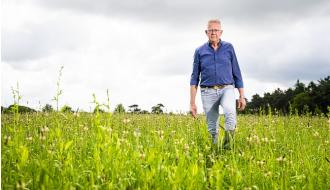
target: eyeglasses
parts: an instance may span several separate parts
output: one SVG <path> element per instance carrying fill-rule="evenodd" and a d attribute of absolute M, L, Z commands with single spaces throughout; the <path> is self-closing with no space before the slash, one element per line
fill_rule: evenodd
<path fill-rule="evenodd" d="M 207 33 L 216 33 L 221 31 L 223 30 L 213 29 L 209 29 L 204 31 Z"/>

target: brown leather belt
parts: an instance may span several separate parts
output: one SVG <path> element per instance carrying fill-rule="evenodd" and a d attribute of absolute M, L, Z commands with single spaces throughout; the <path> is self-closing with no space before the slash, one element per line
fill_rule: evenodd
<path fill-rule="evenodd" d="M 229 85 L 230 84 L 223 84 L 225 85 L 221 85 L 207 86 L 201 86 L 203 85 L 199 86 L 202 88 L 209 89 L 221 89 Z"/>

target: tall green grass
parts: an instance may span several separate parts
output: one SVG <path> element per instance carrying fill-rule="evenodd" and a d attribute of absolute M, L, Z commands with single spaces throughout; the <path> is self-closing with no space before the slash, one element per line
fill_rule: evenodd
<path fill-rule="evenodd" d="M 21 115 L 2 115 L 1 150 L 1 189 L 163 189 L 330 189 L 330 122 L 326 117 L 300 116 L 249 115 L 238 117 L 238 126 L 235 138 L 235 148 L 230 151 L 212 146 L 209 136 L 204 116 L 200 116 L 196 119 L 181 115 L 140 115 L 126 114 L 120 115 L 96 114 L 65 114 L 57 112 L 53 113 L 40 113 Z M 219 141 L 219 145 L 224 132 L 221 131 Z"/>

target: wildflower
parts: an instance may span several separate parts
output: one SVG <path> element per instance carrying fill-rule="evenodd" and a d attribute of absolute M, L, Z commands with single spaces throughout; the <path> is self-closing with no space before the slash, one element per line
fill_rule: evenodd
<path fill-rule="evenodd" d="M 136 137 L 140 137 L 141 135 L 141 133 L 139 129 L 138 129 L 134 131 L 134 136 Z"/>
<path fill-rule="evenodd" d="M 140 157 L 143 161 L 145 159 L 145 155 L 142 151 L 142 153 L 140 153 Z"/>
<path fill-rule="evenodd" d="M 82 129 L 85 131 L 88 131 L 89 128 L 86 126 Z"/>
<path fill-rule="evenodd" d="M 16 188 L 19 189 L 25 189 L 26 188 L 26 184 L 24 182 L 20 181 L 16 183 Z"/>
<path fill-rule="evenodd" d="M 164 135 L 164 134 L 163 130 L 158 130 L 160 131 L 156 131 L 160 137 L 161 141 L 163 139 Z"/>
<path fill-rule="evenodd" d="M 314 137 L 319 137 L 319 134 L 316 130 L 313 134 Z"/>
<path fill-rule="evenodd" d="M 326 139 L 324 143 L 326 144 L 329 144 L 329 141 L 327 140 Z"/>
<path fill-rule="evenodd" d="M 285 155 L 283 156 L 281 156 L 276 159 L 278 162 L 285 162 L 286 160 Z"/>
<path fill-rule="evenodd" d="M 265 160 L 258 160 L 257 163 L 257 165 L 262 166 L 265 164 Z"/>
<path fill-rule="evenodd" d="M 272 174 L 272 172 L 270 171 L 266 172 L 264 174 L 265 177 L 270 177 Z"/>
<path fill-rule="evenodd" d="M 46 126 L 45 126 L 41 128 L 41 132 L 44 133 L 49 132 L 49 128 Z"/>
<path fill-rule="evenodd" d="M 32 136 L 28 137 L 25 139 L 31 141 L 33 140 Z"/>
<path fill-rule="evenodd" d="M 213 156 L 209 155 L 210 161 L 213 163 L 215 163 L 215 158 L 214 160 Z M 225 167 L 228 167 L 230 165 L 225 165 Z"/>
<path fill-rule="evenodd" d="M 251 143 L 253 139 L 251 138 L 253 137 L 246 137 L 246 140 L 250 143 Z"/>
<path fill-rule="evenodd" d="M 244 157 L 244 152 L 240 152 L 238 155 L 241 157 Z"/>
<path fill-rule="evenodd" d="M 187 144 L 184 145 L 184 150 L 187 151 L 189 150 L 189 145 Z"/>
<path fill-rule="evenodd" d="M 127 124 L 128 123 L 131 121 L 130 119 L 126 118 L 123 120 L 123 123 Z"/>
<path fill-rule="evenodd" d="M 252 188 L 250 187 L 246 187 L 242 190 L 252 190 Z"/>
<path fill-rule="evenodd" d="M 262 142 L 267 143 L 269 142 L 268 138 L 266 137 L 265 137 L 261 139 Z"/>
<path fill-rule="evenodd" d="M 7 145 L 11 139 L 11 137 L 6 135 L 4 138 L 5 140 L 5 145 Z"/>

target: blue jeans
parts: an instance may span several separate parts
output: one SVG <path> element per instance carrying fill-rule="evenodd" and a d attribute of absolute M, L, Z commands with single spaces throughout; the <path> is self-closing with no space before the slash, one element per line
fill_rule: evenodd
<path fill-rule="evenodd" d="M 236 108 L 235 89 L 233 85 L 229 85 L 221 89 L 201 88 L 201 95 L 204 112 L 205 112 L 208 126 L 208 132 L 212 135 L 213 141 L 216 144 L 218 140 L 219 122 L 218 120 L 219 116 L 219 106 L 221 105 L 223 109 L 225 117 L 225 131 L 234 131 L 236 126 Z"/>

